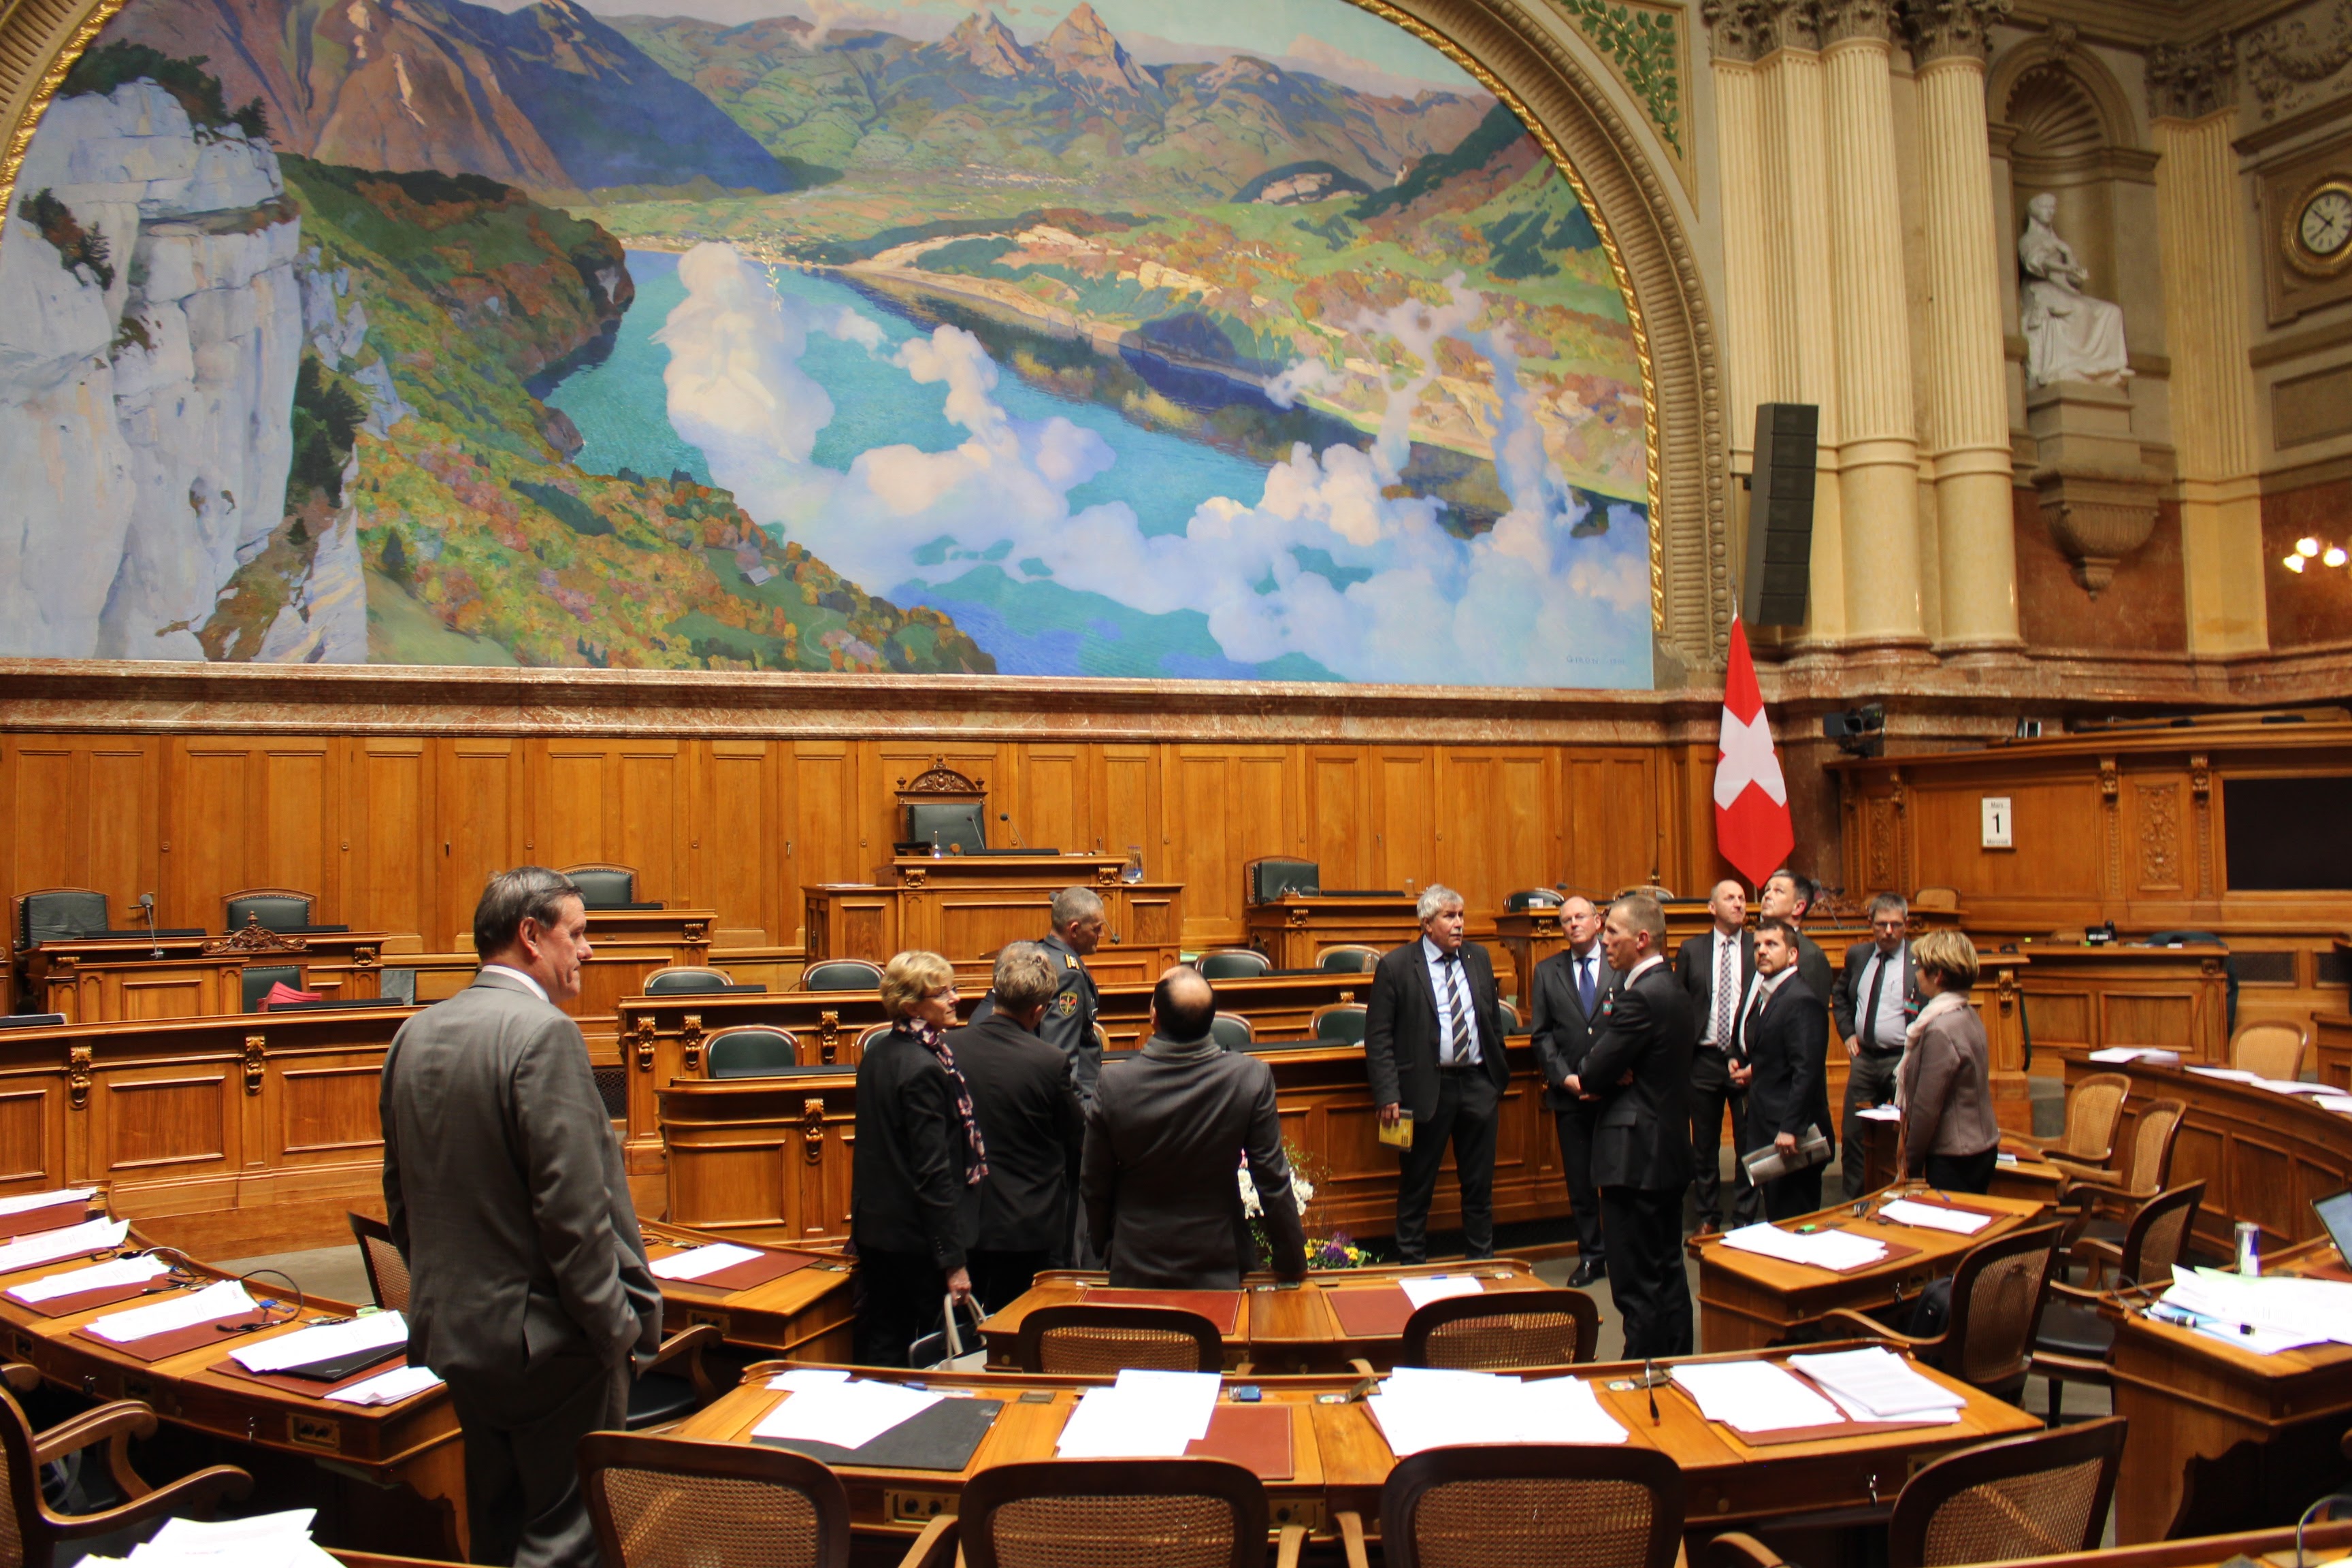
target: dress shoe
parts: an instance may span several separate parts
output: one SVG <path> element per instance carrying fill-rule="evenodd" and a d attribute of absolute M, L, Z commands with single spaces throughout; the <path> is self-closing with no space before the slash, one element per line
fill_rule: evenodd
<path fill-rule="evenodd" d="M 1605 1259 L 1596 1258 L 1581 1260 L 1568 1280 L 1569 1288 L 1580 1289 L 1607 1278 Z"/>

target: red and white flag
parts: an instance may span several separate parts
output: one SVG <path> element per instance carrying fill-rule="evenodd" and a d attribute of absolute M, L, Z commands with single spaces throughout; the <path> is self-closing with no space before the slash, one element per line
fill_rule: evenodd
<path fill-rule="evenodd" d="M 1795 844 L 1784 776 L 1776 752 L 1743 626 L 1736 616 L 1732 626 L 1714 793 L 1718 850 L 1753 887 L 1781 866 Z"/>

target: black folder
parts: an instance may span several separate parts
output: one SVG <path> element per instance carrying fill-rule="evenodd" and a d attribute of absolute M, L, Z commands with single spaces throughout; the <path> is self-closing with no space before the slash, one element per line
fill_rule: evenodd
<path fill-rule="evenodd" d="M 797 1438 L 755 1437 L 754 1442 L 799 1453 L 833 1466 L 956 1472 L 965 1468 L 990 1430 L 1004 1402 L 999 1399 L 946 1397 L 856 1449 Z"/>
<path fill-rule="evenodd" d="M 369 1368 L 404 1356 L 408 1347 L 404 1340 L 370 1349 L 352 1352 L 321 1361 L 278 1369 L 278 1374 L 330 1384 L 339 1383 Z"/>

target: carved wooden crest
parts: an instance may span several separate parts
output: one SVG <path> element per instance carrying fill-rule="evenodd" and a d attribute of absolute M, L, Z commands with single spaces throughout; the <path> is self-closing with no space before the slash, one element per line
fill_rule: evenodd
<path fill-rule="evenodd" d="M 257 1096 L 262 1090 L 266 1060 L 266 1036 L 258 1034 L 246 1036 L 241 1055 L 246 1093 Z"/>
<path fill-rule="evenodd" d="M 256 915 L 249 914 L 247 926 L 226 937 L 206 941 L 200 951 L 203 956 L 231 956 L 304 951 L 307 947 L 306 937 L 282 933 L 261 925 Z"/>
<path fill-rule="evenodd" d="M 824 1147 L 824 1100 L 820 1098 L 811 1097 L 804 1099 L 802 1121 L 804 1156 L 806 1163 L 813 1166 L 822 1164 Z"/>
<path fill-rule="evenodd" d="M 655 1064 L 656 1027 L 652 1016 L 639 1017 L 635 1027 L 635 1041 L 638 1070 L 650 1072 Z"/>
<path fill-rule="evenodd" d="M 685 1068 L 689 1074 L 698 1073 L 701 1069 L 702 1045 L 705 1037 L 700 1016 L 696 1014 L 684 1015 L 680 1037 L 683 1048 Z"/>
<path fill-rule="evenodd" d="M 944 800 L 983 799 L 985 795 L 984 781 L 965 775 L 946 764 L 943 754 L 936 757 L 933 765 L 910 781 L 903 777 L 898 781 L 898 797 L 902 804 Z"/>

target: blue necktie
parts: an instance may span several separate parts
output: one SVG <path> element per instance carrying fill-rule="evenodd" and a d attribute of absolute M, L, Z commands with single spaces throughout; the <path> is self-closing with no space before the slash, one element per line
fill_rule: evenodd
<path fill-rule="evenodd" d="M 1595 1003 L 1595 984 L 1591 955 L 1586 955 L 1577 960 L 1580 1005 L 1583 1012 L 1588 1019 L 1591 1017 Z"/>

